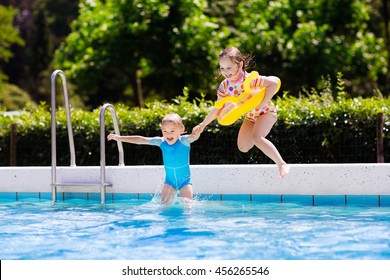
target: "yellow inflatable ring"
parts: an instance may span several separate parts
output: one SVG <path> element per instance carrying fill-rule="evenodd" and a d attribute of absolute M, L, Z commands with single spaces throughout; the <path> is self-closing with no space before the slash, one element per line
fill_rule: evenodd
<path fill-rule="evenodd" d="M 214 107 L 220 109 L 218 113 L 218 122 L 222 125 L 230 125 L 237 121 L 239 118 L 259 105 L 264 98 L 266 89 L 265 87 L 261 88 L 258 94 L 250 95 L 250 83 L 259 77 L 259 73 L 253 70 L 245 80 L 243 84 L 244 91 L 241 95 L 237 97 L 233 96 L 228 96 L 219 100 L 215 102 Z M 278 86 L 277 91 L 278 91 L 280 87 L 280 82 Z"/>

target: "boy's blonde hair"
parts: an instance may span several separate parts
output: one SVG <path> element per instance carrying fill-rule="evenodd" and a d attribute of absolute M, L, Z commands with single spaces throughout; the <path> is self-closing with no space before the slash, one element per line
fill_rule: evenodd
<path fill-rule="evenodd" d="M 161 122 L 161 125 L 168 123 L 171 123 L 177 126 L 179 126 L 183 128 L 184 131 L 184 125 L 182 121 L 182 119 L 178 114 L 174 113 L 170 113 L 165 116 L 164 117 Z"/>

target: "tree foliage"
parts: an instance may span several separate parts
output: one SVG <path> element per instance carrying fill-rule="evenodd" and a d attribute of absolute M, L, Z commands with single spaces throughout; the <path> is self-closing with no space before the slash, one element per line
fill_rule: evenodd
<path fill-rule="evenodd" d="M 242 2 L 238 7 L 239 14 L 236 18 L 237 32 L 236 36 L 241 39 L 233 42 L 248 51 L 253 51 L 261 68 L 262 72 L 275 74 L 281 77 L 286 89 L 296 91 L 303 85 L 310 87 L 317 85 L 323 76 L 329 75 L 336 77 L 337 72 L 343 72 L 345 78 L 357 85 L 363 90 L 377 86 L 378 75 L 386 73 L 386 54 L 384 46 L 384 40 L 375 36 L 368 28 L 370 16 L 370 7 L 366 1 L 360 0 L 347 1 L 341 0 L 311 0 L 307 1 L 291 0 L 270 1 L 264 0 L 254 0 L 249 2 Z"/>
<path fill-rule="evenodd" d="M 13 58 L 0 59 L 0 68 L 9 78 L 9 82 L 19 86 L 30 94 L 36 102 L 50 99 L 50 73 L 56 68 L 64 70 L 69 80 L 76 86 L 75 91 L 71 84 L 71 93 L 81 96 L 87 106 L 94 107 L 105 102 L 122 102 L 132 106 L 140 104 L 139 96 L 144 96 L 146 102 L 155 99 L 171 99 L 180 94 L 186 85 L 189 89 L 190 98 L 197 98 L 201 92 L 209 99 L 215 100 L 215 91 L 219 81 L 214 78 L 218 75 L 217 55 L 221 49 L 230 45 L 238 46 L 245 52 L 254 54 L 257 62 L 256 70 L 265 75 L 278 75 L 282 80 L 282 90 L 297 96 L 303 87 L 316 87 L 327 74 L 334 80 L 338 72 L 343 72 L 347 90 L 354 95 L 370 96 L 377 87 L 386 97 L 389 93 L 390 83 L 390 22 L 389 18 L 390 6 L 387 0 L 317 0 L 300 1 L 296 0 L 256 0 L 250 1 L 228 0 L 82 0 L 78 1 L 58 0 L 3 0 L 4 5 L 19 7 L 19 12 L 14 21 L 15 28 L 26 43 L 24 47 L 15 42 L 8 52 L 13 54 Z M 1 29 L 0 38 L 12 39 Z M 0 22 L 4 22 L 8 17 L 0 16 Z M 55 66 L 52 60 L 56 49 Z"/>
<path fill-rule="evenodd" d="M 13 25 L 13 21 L 14 17 L 17 12 L 17 10 L 11 7 L 0 6 L 0 31 L 1 29 L 0 36 L 0 61 L 8 62 L 13 55 L 10 47 L 14 44 L 24 45 L 24 41 L 20 37 L 18 32 Z M 0 82 L 6 78 L 0 67 Z"/>
<path fill-rule="evenodd" d="M 3 0 L 3 2 L 10 7 L 14 6 L 18 8 L 18 11 L 13 22 L 14 27 L 18 30 L 25 43 L 23 46 L 13 45 L 10 50 L 14 55 L 4 67 L 4 72 L 10 77 L 8 82 L 18 85 L 28 92 L 32 99 L 37 102 L 50 100 L 50 75 L 53 70 L 52 63 L 54 51 L 70 31 L 69 23 L 77 16 L 78 5 L 78 1 L 58 0 Z"/>
<path fill-rule="evenodd" d="M 68 36 L 63 46 L 56 51 L 56 65 L 68 73 L 71 81 L 76 84 L 79 91 L 89 96 L 90 103 L 100 104 L 103 100 L 118 101 L 126 101 L 129 97 L 122 94 L 127 91 L 135 97 L 137 90 L 137 79 L 141 78 L 144 91 L 150 95 L 172 98 L 177 95 L 187 86 L 193 91 L 198 92 L 210 89 L 210 78 L 213 74 L 212 67 L 215 63 L 215 48 L 220 49 L 220 41 L 213 39 L 218 37 L 218 27 L 212 18 L 206 16 L 204 12 L 206 5 L 206 1 L 174 0 L 169 1 L 157 0 L 108 0 L 106 1 L 82 1 L 80 8 L 80 16 L 72 25 L 73 32 Z"/>

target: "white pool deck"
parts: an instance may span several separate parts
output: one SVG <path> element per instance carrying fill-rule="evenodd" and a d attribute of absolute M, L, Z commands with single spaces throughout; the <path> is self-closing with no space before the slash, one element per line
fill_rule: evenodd
<path fill-rule="evenodd" d="M 280 180 L 276 166 L 271 164 L 261 165 L 192 165 L 191 168 L 194 193 L 199 194 L 267 194 L 318 195 L 390 195 L 390 163 L 382 164 L 291 164 L 291 170 L 286 178 Z M 143 166 L 106 166 L 106 182 L 111 183 L 112 187 L 107 188 L 107 193 L 124 193 L 143 194 L 160 192 L 164 176 L 163 166 L 141 165 Z M 46 193 L 51 192 L 51 166 L 45 167 L 0 167 L 0 193 L 16 193 L 41 192 Z M 57 167 L 57 182 L 62 183 L 70 182 L 87 183 L 98 183 L 100 176 L 100 166 L 79 167 Z M 99 188 L 93 189 L 82 187 L 58 187 L 58 192 L 99 192 Z"/>

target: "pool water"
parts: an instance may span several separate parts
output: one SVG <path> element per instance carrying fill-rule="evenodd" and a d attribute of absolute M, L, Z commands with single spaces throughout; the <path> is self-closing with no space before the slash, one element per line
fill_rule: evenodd
<path fill-rule="evenodd" d="M 305 206 L 287 203 L 262 203 L 242 201 L 214 201 L 208 200 L 196 201 L 189 207 L 178 200 L 172 205 L 164 206 L 159 203 L 159 198 L 155 197 L 150 200 L 125 200 L 101 206 L 97 204 L 89 204 L 81 200 L 66 202 L 59 202 L 54 205 L 49 201 L 36 200 L 5 202 L 0 202 L 0 259 L 36 259 L 43 260 L 52 259 L 127 260 L 134 259 L 141 260 L 154 259 L 159 260 L 182 259 L 240 259 L 295 260 L 314 259 L 321 260 L 390 259 L 390 207 L 370 207 L 348 206 L 335 207 L 317 206 Z"/>

